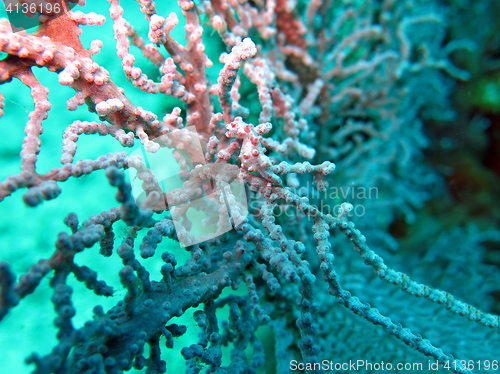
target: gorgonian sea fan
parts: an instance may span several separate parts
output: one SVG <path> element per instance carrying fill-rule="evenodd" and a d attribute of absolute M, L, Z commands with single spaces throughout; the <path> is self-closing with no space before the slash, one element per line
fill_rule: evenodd
<path fill-rule="evenodd" d="M 16 306 L 50 279 L 58 342 L 48 355 L 30 355 L 27 362 L 36 365 L 35 373 L 113 373 L 146 368 L 147 374 L 167 371 L 175 338 L 188 335 L 193 342 L 180 350 L 188 372 L 253 373 L 263 367 L 270 372 L 337 370 L 333 357 L 349 361 L 354 354 L 365 360 L 432 364 L 459 374 L 474 372 L 467 360 L 484 360 L 482 370 L 494 369 L 498 338 L 484 327 L 500 330 L 499 317 L 480 310 L 448 292 L 421 283 L 386 265 L 380 253 L 386 253 L 391 263 L 406 265 L 392 253 L 400 245 L 388 229 L 397 220 L 414 223 L 420 207 L 442 188 L 442 178 L 423 161 L 422 149 L 430 144 L 423 131 L 424 122 L 449 120 L 454 114 L 447 97 L 453 81 L 469 79 L 470 74 L 449 61 L 452 51 L 473 48 L 469 41 L 453 40 L 445 44 L 444 15 L 431 9 L 435 1 L 283 1 L 181 0 L 169 14 L 167 4 L 109 0 L 109 18 L 93 12 L 84 13 L 78 8 L 102 10 L 103 4 L 59 1 L 37 2 L 39 26 L 32 32 L 16 31 L 14 19 L 0 19 L 0 47 L 6 58 L 0 61 L 0 84 L 19 81 L 30 89 L 33 102 L 25 128 L 19 171 L 0 181 L 0 200 L 21 198 L 31 208 L 57 203 L 66 181 L 98 175 L 96 180 L 115 187 L 119 207 L 107 208 L 81 222 L 75 213 L 67 213 L 52 256 L 36 260 L 18 279 L 9 262 L 0 263 L 0 319 L 16 314 Z M 61 165 L 39 168 L 42 133 L 52 113 L 51 92 L 73 90 L 65 106 L 83 118 L 66 123 L 64 114 L 56 118 L 63 130 Z M 75 322 L 74 284 L 79 282 L 98 296 L 110 299 L 109 307 L 94 306 L 92 318 L 79 326 Z M 105 152 L 94 158 L 76 158 L 84 135 L 98 135 L 135 150 Z M 79 259 L 97 247 L 103 257 L 121 261 L 111 266 L 126 292 L 122 294 L 100 275 L 107 271 L 94 263 L 82 266 Z M 88 49 L 81 44 L 88 29 L 85 25 L 112 32 L 122 72 L 113 71 L 107 38 L 92 41 Z M 477 231 L 471 226 L 458 252 L 500 239 L 498 231 Z M 192 315 L 197 327 L 173 323 L 184 314 Z M 58 76 L 49 89 L 40 75 L 47 70 Z M 480 279 L 489 285 L 495 276 L 487 266 Z M 492 289 L 486 287 L 473 291 L 479 300 Z M 264 344 L 268 338 L 275 339 L 275 352 Z M 425 261 L 414 265 L 415 274 L 421 274 Z M 453 336 L 465 326 L 466 332 L 459 341 Z M 183 23 L 186 41 L 176 34 Z M 1 114 L 5 119 L 11 109 L 2 106 Z M 175 179 L 181 184 L 172 189 L 167 184 Z M 100 198 L 94 203 L 106 206 L 110 201 Z M 452 231 L 443 241 L 462 231 Z M 139 23 L 135 29 L 126 19 Z M 478 345 L 473 337 L 486 339 Z"/>

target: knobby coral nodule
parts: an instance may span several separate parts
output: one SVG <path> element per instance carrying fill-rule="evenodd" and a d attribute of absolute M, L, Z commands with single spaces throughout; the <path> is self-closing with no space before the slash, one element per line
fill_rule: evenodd
<path fill-rule="evenodd" d="M 470 365 L 460 359 L 478 359 L 473 341 L 465 332 L 457 347 L 434 331 L 444 325 L 456 330 L 463 319 L 494 343 L 485 326 L 500 331 L 499 317 L 483 312 L 447 293 L 420 283 L 386 265 L 374 249 L 398 245 L 386 231 L 396 216 L 414 221 L 416 208 L 430 198 L 438 176 L 422 162 L 421 150 L 428 144 L 422 129 L 423 121 L 454 115 L 447 101 L 450 80 L 466 80 L 469 74 L 450 63 L 449 56 L 455 48 L 470 48 L 469 43 L 455 40 L 446 45 L 443 16 L 431 10 L 432 1 L 380 1 L 204 0 L 178 0 L 178 10 L 163 17 L 152 0 L 126 4 L 146 20 L 148 43 L 126 19 L 119 0 L 109 0 L 116 47 L 126 78 L 145 95 L 165 95 L 180 103 L 159 119 L 158 114 L 134 104 L 92 56 L 100 53 L 103 42 L 95 39 L 88 50 L 80 43 L 81 25 L 103 26 L 106 17 L 92 12 L 85 14 L 66 0 L 58 0 L 59 8 L 43 8 L 37 31 L 13 33 L 8 19 L 0 20 L 0 48 L 6 56 L 0 63 L 0 84 L 18 80 L 31 89 L 34 107 L 25 126 L 20 172 L 0 181 L 0 201 L 23 189 L 23 202 L 32 207 L 58 197 L 65 181 L 104 169 L 109 183 L 117 189 L 116 199 L 121 205 L 80 222 L 73 212 L 64 220 L 69 230 L 59 234 L 52 257 L 38 260 L 27 272 L 17 278 L 8 262 L 0 263 L 0 319 L 16 311 L 15 307 L 49 276 L 56 319 L 58 345 L 46 356 L 31 355 L 26 362 L 36 365 L 35 373 L 115 373 L 146 367 L 148 373 L 166 372 L 168 350 L 160 350 L 161 339 L 171 349 L 175 338 L 185 334 L 187 328 L 170 320 L 192 311 L 200 336 L 182 351 L 188 372 L 251 373 L 266 365 L 268 371 L 289 372 L 292 360 L 302 363 L 307 372 L 319 372 L 322 359 L 349 358 L 349 351 L 360 359 L 431 360 L 456 373 L 472 373 Z M 43 174 L 36 172 L 42 131 L 50 110 L 49 91 L 34 75 L 33 66 L 57 73 L 59 83 L 77 92 L 66 102 L 69 112 L 84 106 L 101 121 L 75 121 L 65 127 L 60 165 Z M 97 246 L 104 257 L 119 256 L 123 264 L 118 274 L 127 294 L 108 311 L 96 305 L 93 319 L 78 329 L 71 323 L 75 313 L 68 280 L 72 275 L 97 295 L 112 297 L 114 288 L 99 278 L 99 270 L 78 264 L 79 254 Z M 79 136 L 96 134 L 114 138 L 124 147 L 132 147 L 139 138 L 145 158 L 123 152 L 75 161 Z M 377 200 L 363 200 L 362 233 L 352 223 L 354 205 L 331 196 L 331 186 L 376 187 Z M 158 173 L 171 166 L 149 167 L 148 157 L 168 149 L 180 167 L 181 187 L 168 191 Z M 163 251 L 161 273 L 150 275 L 145 266 L 165 237 L 180 243 L 178 251 Z M 191 210 L 201 211 L 214 235 L 198 234 L 187 214 Z M 365 279 L 356 278 L 355 256 L 345 254 L 350 246 L 374 272 Z M 257 331 L 262 325 L 270 325 L 276 352 L 265 349 Z M 157 70 L 159 77 L 147 75 L 131 52 L 131 46 Z M 227 50 L 215 64 L 206 56 L 215 40 Z M 140 199 L 122 170 L 133 170 L 136 179 L 142 181 Z M 185 24 L 185 45 L 172 36 L 179 21 Z M 114 235 L 119 221 L 128 229 L 120 242 Z M 494 360 L 486 352 L 486 342 L 479 345 L 480 360 Z M 186 262 L 180 264 L 175 256 L 182 250 L 190 254 Z M 393 285 L 399 292 L 383 291 L 380 280 Z M 220 311 L 229 309 L 228 321 L 222 321 Z M 231 346 L 230 357 L 223 357 L 223 346 Z M 417 316 L 427 311 L 421 330 Z M 336 212 L 325 209 L 339 202 Z M 407 301 L 411 295 L 425 300 Z M 217 80 L 209 80 L 216 68 Z M 241 283 L 246 292 L 236 292 Z"/>

